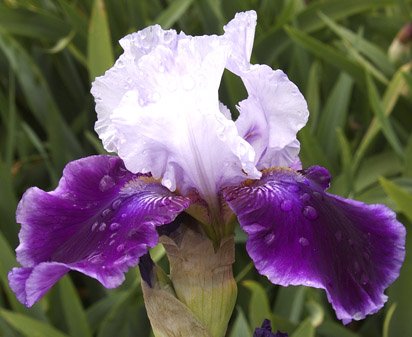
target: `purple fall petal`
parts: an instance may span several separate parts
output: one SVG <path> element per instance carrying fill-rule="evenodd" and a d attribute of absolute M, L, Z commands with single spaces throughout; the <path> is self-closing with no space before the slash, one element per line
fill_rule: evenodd
<path fill-rule="evenodd" d="M 240 187 L 225 189 L 225 196 L 230 206 L 237 215 L 241 225 L 248 235 L 247 249 L 258 271 L 269 278 L 272 283 L 285 286 L 292 285 L 305 285 L 325 289 L 329 300 L 334 308 L 338 318 L 347 323 L 353 319 L 358 320 L 378 311 L 387 299 L 383 292 L 398 276 L 405 254 L 405 229 L 396 219 L 395 213 L 383 205 L 369 205 L 326 193 L 324 189 L 328 187 L 330 178 L 328 171 L 324 168 L 315 166 L 298 173 L 288 169 L 269 170 L 265 172 L 261 180 L 249 182 Z"/>
<path fill-rule="evenodd" d="M 277 333 L 273 333 L 270 321 L 267 319 L 266 318 L 263 322 L 261 327 L 260 328 L 256 328 L 254 332 L 253 337 L 288 337 L 288 334 L 277 331 Z"/>
<path fill-rule="evenodd" d="M 20 301 L 30 307 L 62 276 L 70 270 L 75 270 L 97 279 L 106 287 L 113 289 L 124 281 L 124 273 L 130 267 L 137 265 L 139 258 L 158 242 L 156 226 L 170 223 L 181 212 L 189 206 L 189 200 L 184 197 L 176 196 L 149 176 L 132 174 L 126 170 L 121 159 L 113 156 L 93 156 L 68 163 L 56 190 L 48 192 L 35 188 L 29 189 L 20 201 L 17 212 L 17 220 L 22 226 L 19 236 L 20 244 L 16 250 L 18 260 L 23 268 L 14 268 L 9 274 L 10 285 Z"/>

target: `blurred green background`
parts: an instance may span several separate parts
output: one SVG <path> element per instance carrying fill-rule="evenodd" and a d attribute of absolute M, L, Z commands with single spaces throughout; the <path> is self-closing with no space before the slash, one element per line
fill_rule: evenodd
<path fill-rule="evenodd" d="M 332 192 L 371 203 L 385 203 L 397 210 L 399 218 L 409 230 L 412 222 L 412 80 L 411 35 L 400 43 L 396 36 L 400 29 L 412 20 L 412 2 L 405 0 L 241 0 L 234 1 L 203 0 L 1 0 L 0 5 L 0 280 L 0 336 L 57 337 L 103 337 L 152 336 L 142 300 L 137 269 L 130 270 L 124 285 L 116 290 L 106 290 L 95 281 L 76 273 L 64 278 L 42 301 L 29 310 L 18 303 L 7 285 L 7 272 L 16 264 L 14 252 L 19 228 L 15 221 L 16 205 L 24 190 L 33 185 L 49 190 L 55 187 L 65 164 L 71 160 L 104 151 L 93 130 L 96 118 L 93 101 L 89 92 L 92 80 L 110 67 L 121 52 L 117 40 L 126 34 L 156 23 L 195 35 L 222 33 L 222 27 L 239 11 L 254 9 L 259 15 L 252 61 L 283 69 L 305 94 L 311 113 L 308 125 L 299 135 L 302 145 L 301 156 L 304 166 L 320 164 L 329 168 L 334 177 Z M 389 301 L 378 314 L 345 327 L 336 318 L 322 291 L 303 287 L 282 288 L 273 285 L 256 273 L 244 249 L 245 236 L 238 232 L 235 273 L 239 288 L 239 298 L 228 332 L 228 337 L 251 337 L 253 330 L 265 318 L 271 318 L 275 329 L 286 331 L 293 337 L 412 337 L 412 259 L 409 253 L 400 277 L 388 291 Z M 220 90 L 221 99 L 235 112 L 235 104 L 246 95 L 239 80 L 226 72 Z M 160 264 L 167 265 L 160 246 L 153 254 Z"/>

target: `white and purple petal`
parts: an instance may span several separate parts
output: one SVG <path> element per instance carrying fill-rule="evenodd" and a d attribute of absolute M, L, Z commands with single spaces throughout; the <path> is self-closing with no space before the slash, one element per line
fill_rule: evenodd
<path fill-rule="evenodd" d="M 220 81 L 230 53 L 230 45 L 226 38 L 214 36 L 190 37 L 171 30 L 165 31 L 158 26 L 153 26 L 120 40 L 125 52 L 112 68 L 93 83 L 92 92 L 95 97 L 98 116 L 96 130 L 107 150 L 117 152 L 124 161 L 127 168 L 133 172 L 150 172 L 156 178 L 162 178 L 163 185 L 173 191 L 177 188 L 184 194 L 194 188 L 208 203 L 212 203 L 221 187 L 238 183 L 247 178 L 260 178 L 260 173 L 254 165 L 255 157 L 253 148 L 238 133 L 235 123 L 222 115 L 218 94 Z"/>
<path fill-rule="evenodd" d="M 260 181 L 249 182 L 240 187 L 225 189 L 225 196 L 230 206 L 237 215 L 242 227 L 248 235 L 247 249 L 258 271 L 269 278 L 272 283 L 284 286 L 293 285 L 306 285 L 325 289 L 329 300 L 336 312 L 338 318 L 347 323 L 353 319 L 358 320 L 378 311 L 386 301 L 384 290 L 398 277 L 405 254 L 405 228 L 396 219 L 395 213 L 383 205 L 371 205 L 329 194 L 324 191 L 329 185 L 330 176 L 326 169 L 319 167 L 312 167 L 300 173 L 287 169 L 274 169 L 266 171 Z"/>
<path fill-rule="evenodd" d="M 70 270 L 75 270 L 95 278 L 108 288 L 116 287 L 124 281 L 124 274 L 129 268 L 138 264 L 139 258 L 158 243 L 157 226 L 172 222 L 177 215 L 189 206 L 190 201 L 184 197 L 176 196 L 149 176 L 133 174 L 127 171 L 121 159 L 113 156 L 92 156 L 69 163 L 66 167 L 58 186 L 54 191 L 46 192 L 37 188 L 31 188 L 24 195 L 18 206 L 17 220 L 22 226 L 19 236 L 20 244 L 16 250 L 17 259 L 23 267 L 13 269 L 9 274 L 10 285 L 20 301 L 30 307 L 61 277 Z"/>
<path fill-rule="evenodd" d="M 236 122 L 240 135 L 252 145 L 256 153 L 255 161 L 258 169 L 262 169 L 277 166 L 293 167 L 299 161 L 298 156 L 300 145 L 296 137 L 297 132 L 306 124 L 308 117 L 308 110 L 306 102 L 299 90 L 287 77 L 281 70 L 274 70 L 265 65 L 250 65 L 250 59 L 256 23 L 256 14 L 253 10 L 245 13 L 238 13 L 233 20 L 224 27 L 225 31 L 224 35 L 231 43 L 231 53 L 226 67 L 241 78 L 248 93 L 248 98 L 239 104 L 240 115 Z"/>

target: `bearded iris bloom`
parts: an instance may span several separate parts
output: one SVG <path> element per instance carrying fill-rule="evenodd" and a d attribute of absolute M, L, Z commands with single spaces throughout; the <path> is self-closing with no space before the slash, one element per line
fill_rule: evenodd
<path fill-rule="evenodd" d="M 27 306 L 34 305 L 67 271 L 76 270 L 96 279 L 109 288 L 118 287 L 124 280 L 124 272 L 139 263 L 140 258 L 159 242 L 159 227 L 168 227 L 183 211 L 198 222 L 210 241 L 217 246 L 234 232 L 235 216 L 248 237 L 246 248 L 258 271 L 273 283 L 284 286 L 303 285 L 324 289 L 339 319 L 347 323 L 378 311 L 387 299 L 383 291 L 398 277 L 405 253 L 405 228 L 396 220 L 395 213 L 383 205 L 370 205 L 326 193 L 331 177 L 325 168 L 315 166 L 302 170 L 298 155 L 300 146 L 295 134 L 307 123 L 308 114 L 307 105 L 301 93 L 282 71 L 250 63 L 256 19 L 255 11 L 240 13 L 225 26 L 223 35 L 194 37 L 153 26 L 123 38 L 120 43 L 124 51 L 113 67 L 95 81 L 92 87 L 98 117 L 96 128 L 106 150 L 118 154 L 86 157 L 68 164 L 56 190 L 48 192 L 33 187 L 25 193 L 18 207 L 17 220 L 21 225 L 17 258 L 22 267 L 14 268 L 9 275 L 10 285 L 20 301 Z M 219 101 L 218 91 L 222 75 L 225 68 L 241 78 L 249 96 L 238 104 L 239 117 L 233 122 L 229 109 Z"/>

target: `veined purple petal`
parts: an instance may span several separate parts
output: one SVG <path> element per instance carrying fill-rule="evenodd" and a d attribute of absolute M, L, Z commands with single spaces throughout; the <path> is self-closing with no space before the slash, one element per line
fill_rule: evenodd
<path fill-rule="evenodd" d="M 16 250 L 18 260 L 23 268 L 14 268 L 9 274 L 10 285 L 20 301 L 29 306 L 33 305 L 58 279 L 70 270 L 75 270 L 95 278 L 108 288 L 117 287 L 124 279 L 124 273 L 130 267 L 137 265 L 139 258 L 158 243 L 156 226 L 170 223 L 181 212 L 189 206 L 189 200 L 184 197 L 176 196 L 149 176 L 132 174 L 126 170 L 121 159 L 113 156 L 92 156 L 68 163 L 58 186 L 54 191 L 46 192 L 37 188 L 31 188 L 24 195 L 17 208 L 17 220 L 22 226 L 19 236 L 20 244 Z"/>
<path fill-rule="evenodd" d="M 398 276 L 405 254 L 405 228 L 396 219 L 395 213 L 383 205 L 370 205 L 326 193 L 324 189 L 328 186 L 330 177 L 326 169 L 319 167 L 311 167 L 300 174 L 289 169 L 269 170 L 265 172 L 261 180 L 247 183 L 240 187 L 225 189 L 225 196 L 230 206 L 237 215 L 241 225 L 248 235 L 247 249 L 258 271 L 269 278 L 272 283 L 285 286 L 292 285 L 305 285 L 325 289 L 329 300 L 336 311 L 337 317 L 347 323 L 353 319 L 358 320 L 378 311 L 387 300 L 384 291 Z"/>

